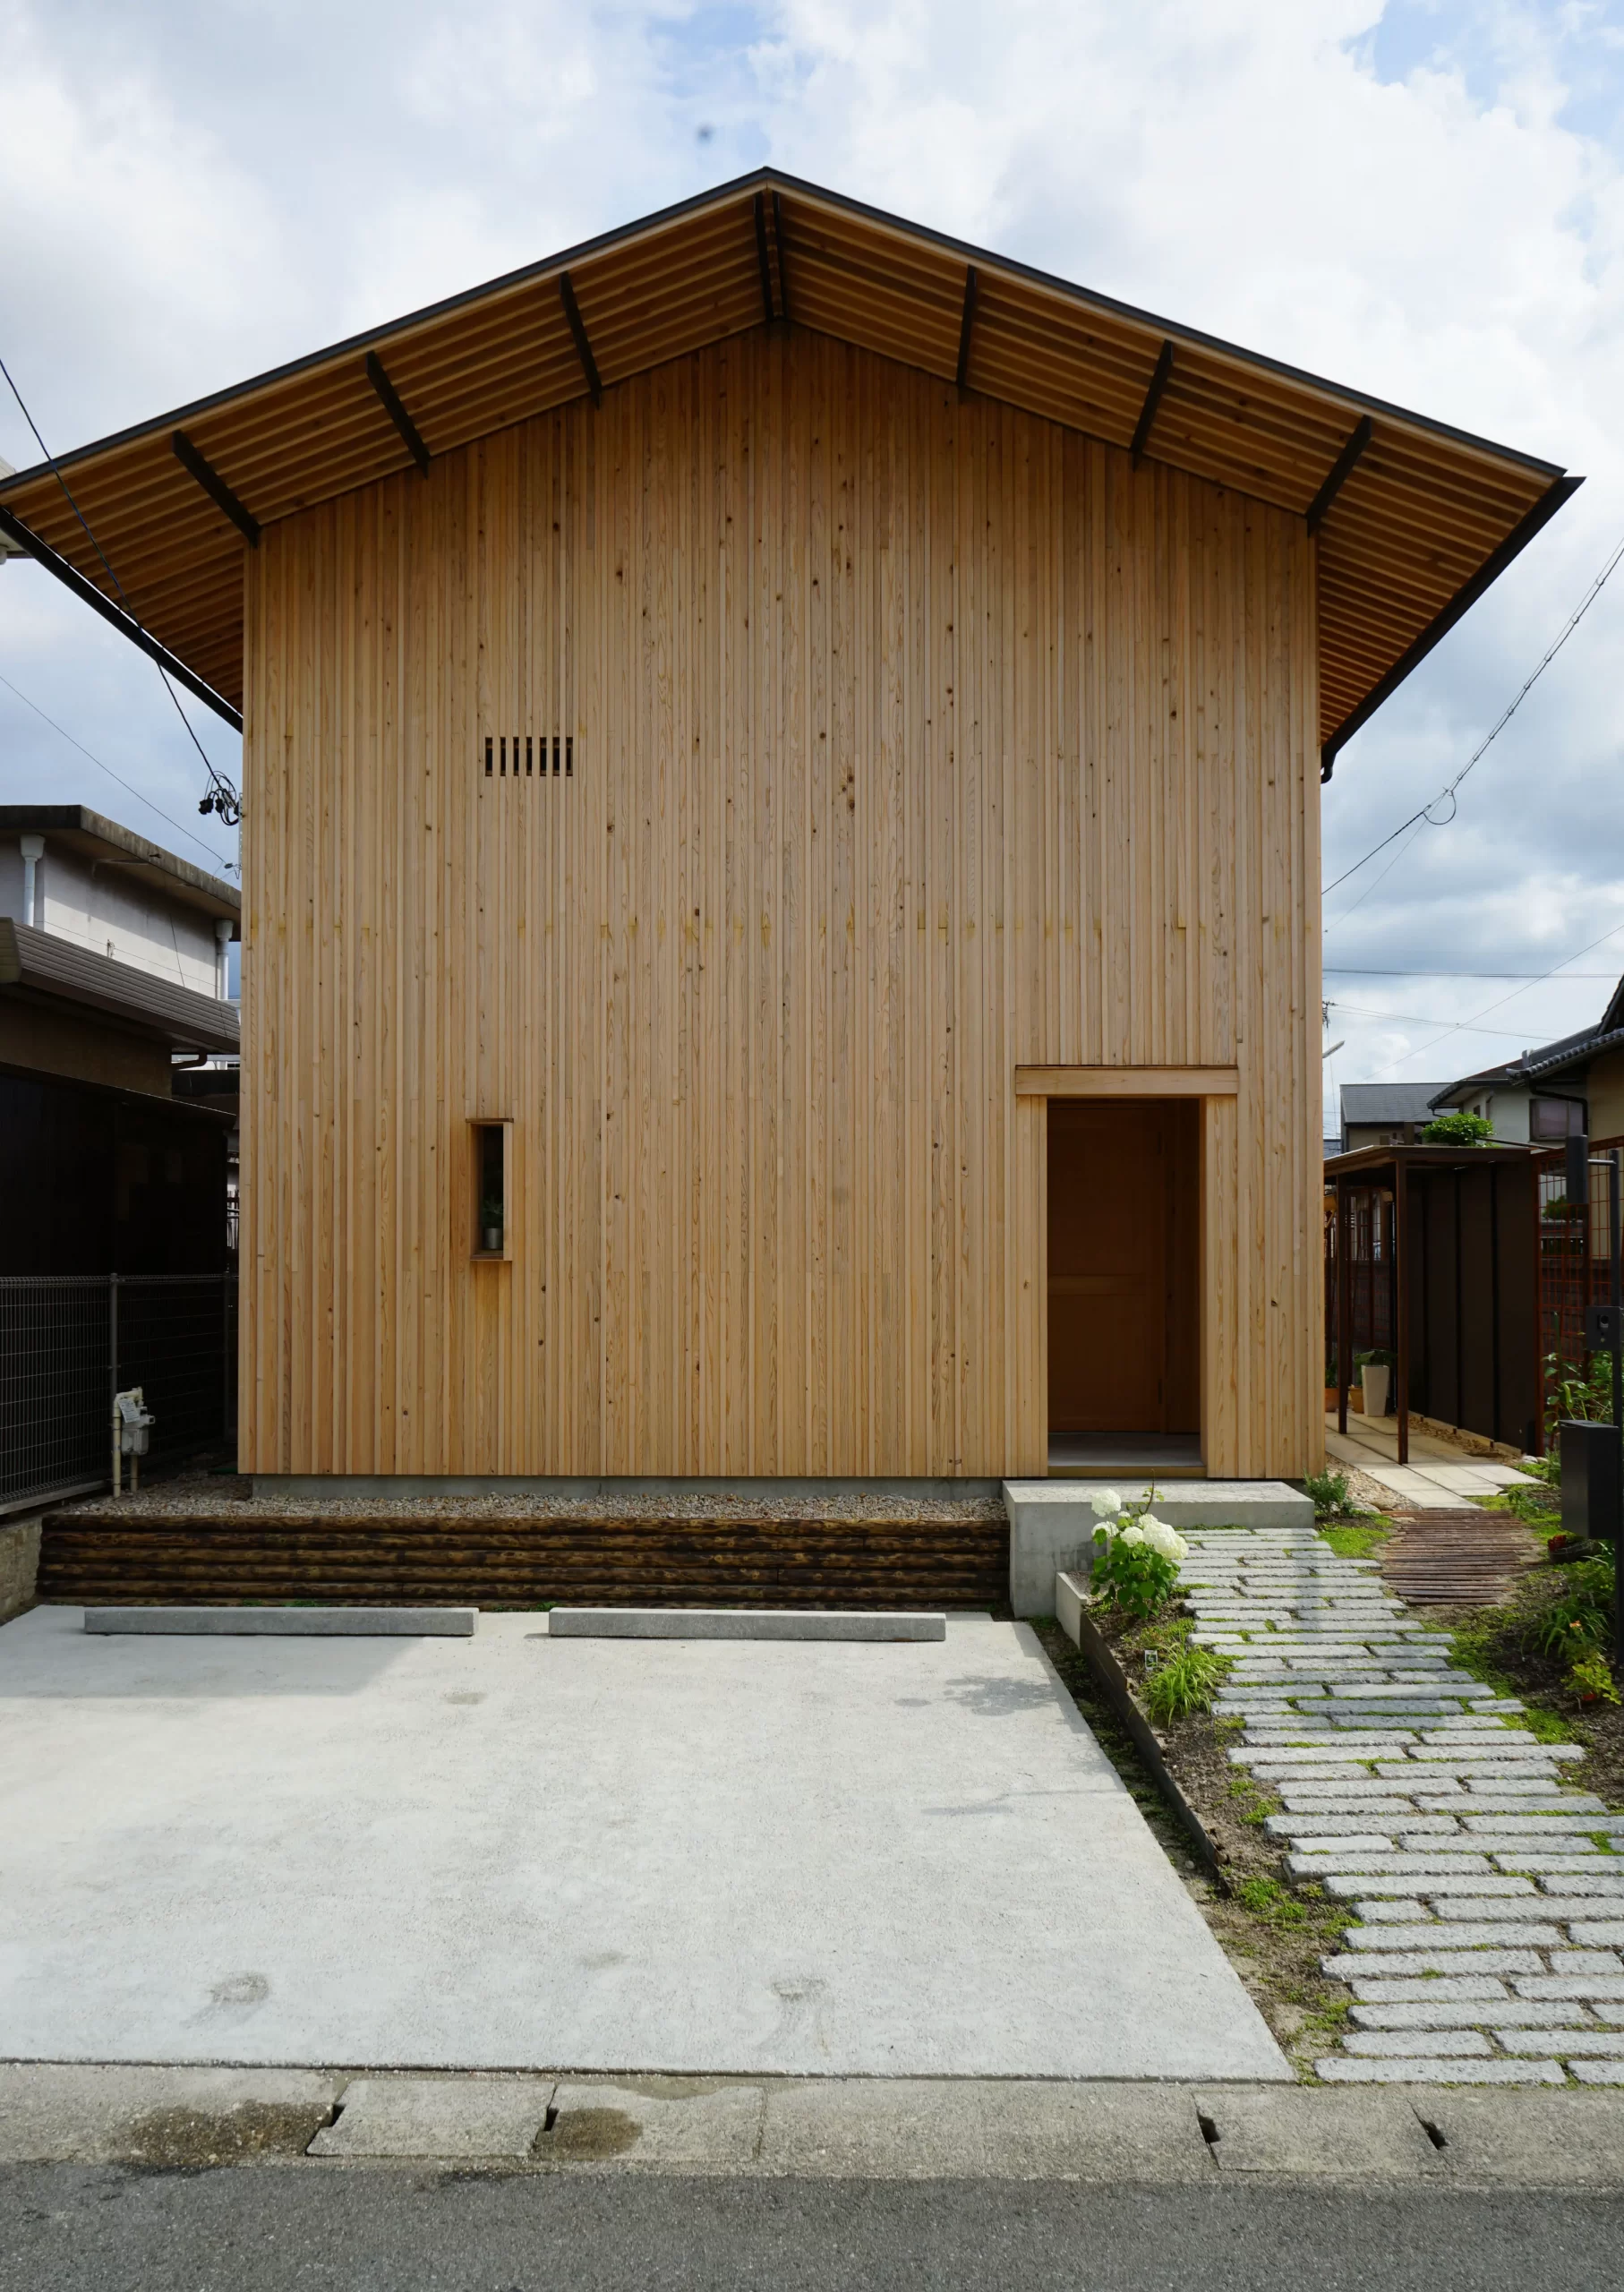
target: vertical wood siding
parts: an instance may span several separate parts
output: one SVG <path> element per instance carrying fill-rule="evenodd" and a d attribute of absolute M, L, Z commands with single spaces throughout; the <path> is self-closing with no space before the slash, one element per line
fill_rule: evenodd
<path fill-rule="evenodd" d="M 1045 1467 L 1045 1103 L 1013 1097 L 1016 1064 L 1238 1065 L 1241 1095 L 1204 1110 L 1202 1391 L 1209 1470 L 1296 1473 L 1321 1459 L 1316 683 L 1312 548 L 1299 520 L 823 338 L 782 329 L 744 337 L 434 462 L 270 526 L 249 560 L 244 854 L 244 1465 L 261 1473 L 982 1475 Z M 513 1120 L 512 1263 L 470 1263 L 474 1117 Z M 574 778 L 484 777 L 485 738 L 573 737 Z"/>

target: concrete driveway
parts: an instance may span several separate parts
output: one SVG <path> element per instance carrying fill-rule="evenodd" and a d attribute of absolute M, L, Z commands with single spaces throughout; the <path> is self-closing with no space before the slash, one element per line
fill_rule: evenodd
<path fill-rule="evenodd" d="M 484 1615 L 472 1641 L 91 1638 L 76 1609 L 40 1608 L 0 1629 L 0 2057 L 30 2059 L 899 2075 L 1284 2079 L 1287 2065 L 1141 1817 L 1025 1626 L 962 1617 L 936 1646 L 553 1641 L 541 1615 Z"/>

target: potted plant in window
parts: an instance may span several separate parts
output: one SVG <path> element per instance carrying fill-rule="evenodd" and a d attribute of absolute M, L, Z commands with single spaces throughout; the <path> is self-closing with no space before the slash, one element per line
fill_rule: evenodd
<path fill-rule="evenodd" d="M 503 1247 L 503 1214 L 502 1204 L 499 1197 L 487 1195 L 482 1202 L 480 1217 L 482 1247 L 486 1253 L 500 1254 Z"/>

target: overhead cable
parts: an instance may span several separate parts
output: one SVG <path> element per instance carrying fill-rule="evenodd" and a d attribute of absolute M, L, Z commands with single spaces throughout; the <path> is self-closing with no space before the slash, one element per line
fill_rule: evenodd
<path fill-rule="evenodd" d="M 0 358 L 0 371 L 59 487 L 113 584 L 123 608 L 139 629 L 143 626 L 130 603 L 116 573 L 46 443 L 4 360 Z M 226 825 L 235 826 L 241 820 L 241 804 L 237 790 L 208 756 L 167 675 L 159 663 L 158 671 L 163 686 L 201 760 L 209 783 L 209 793 L 198 807 L 201 813 L 216 813 Z"/>
<path fill-rule="evenodd" d="M 1457 789 L 1513 717 L 1535 684 L 1574 633 L 1624 555 L 1624 541 L 1622 537 L 1563 628 L 1474 752 L 1450 782 L 1431 801 L 1393 830 L 1357 862 L 1324 887 L 1322 896 L 1328 896 L 1409 828 L 1448 825 L 1456 816 Z M 1439 806 L 1447 802 L 1451 808 L 1440 819 L 1432 817 Z"/>

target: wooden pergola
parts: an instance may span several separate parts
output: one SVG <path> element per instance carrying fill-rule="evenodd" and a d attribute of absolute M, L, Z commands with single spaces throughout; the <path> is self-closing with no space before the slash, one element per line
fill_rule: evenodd
<path fill-rule="evenodd" d="M 1417 1308 L 1423 1316 L 1421 1351 L 1431 1400 L 1432 1378 L 1440 1373 L 1452 1385 L 1456 1424 L 1483 1411 L 1465 1401 L 1469 1390 L 1488 1396 L 1489 1424 L 1465 1426 L 1499 1441 L 1515 1415 L 1515 1395 L 1531 1391 L 1534 1409 L 1516 1425 L 1517 1443 L 1540 1435 L 1537 1239 L 1539 1227 L 1537 1158 L 1526 1145 L 1381 1145 L 1329 1159 L 1324 1176 L 1336 1195 L 1338 1430 L 1346 1434 L 1354 1334 L 1354 1243 L 1358 1194 L 1372 1196 L 1372 1282 L 1380 1221 L 1374 1202 L 1386 1194 L 1393 1206 L 1385 1258 L 1394 1353 L 1397 1462 L 1407 1464 Z"/>

